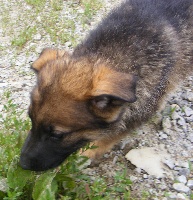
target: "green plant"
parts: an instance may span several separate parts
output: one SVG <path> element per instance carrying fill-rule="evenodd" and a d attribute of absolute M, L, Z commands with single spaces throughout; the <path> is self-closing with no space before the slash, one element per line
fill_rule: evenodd
<path fill-rule="evenodd" d="M 30 5 L 38 7 L 43 6 L 45 4 L 46 0 L 25 0 L 27 4 L 28 3 Z"/>
<path fill-rule="evenodd" d="M 63 1 L 61 0 L 51 0 L 51 4 L 52 8 L 56 11 L 58 11 L 62 10 Z"/>
<path fill-rule="evenodd" d="M 15 36 L 11 43 L 12 43 L 13 46 L 19 47 L 23 47 L 26 43 L 27 42 L 33 38 L 31 37 L 35 34 L 37 30 L 36 31 L 36 27 L 31 27 L 29 26 L 23 30 L 18 36 Z"/>
<path fill-rule="evenodd" d="M 91 18 L 96 12 L 98 10 L 101 8 L 102 4 L 99 0 L 82 0 L 81 2 L 84 8 L 84 16 L 87 17 L 87 21 L 88 19 L 92 19 Z"/>

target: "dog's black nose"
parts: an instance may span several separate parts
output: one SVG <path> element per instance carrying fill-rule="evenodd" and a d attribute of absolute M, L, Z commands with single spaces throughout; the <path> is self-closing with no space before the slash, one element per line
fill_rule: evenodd
<path fill-rule="evenodd" d="M 31 169 L 30 164 L 27 158 L 26 157 L 21 155 L 19 163 L 22 168 L 26 170 L 30 170 Z"/>

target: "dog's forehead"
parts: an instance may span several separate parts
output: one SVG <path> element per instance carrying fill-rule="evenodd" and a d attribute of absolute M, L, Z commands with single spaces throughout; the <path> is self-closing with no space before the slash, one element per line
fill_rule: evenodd
<path fill-rule="evenodd" d="M 74 61 L 68 62 L 68 64 L 62 61 L 58 60 L 56 60 L 56 61 L 48 63 L 40 72 L 38 76 L 38 85 L 37 83 L 38 90 L 40 95 L 42 95 L 43 91 L 47 90 L 47 94 L 52 94 L 57 93 L 57 95 L 64 94 L 69 94 L 73 96 L 78 99 L 79 98 L 84 98 L 84 96 L 92 86 L 92 76 L 93 70 L 89 62 L 84 60 L 78 61 Z"/>

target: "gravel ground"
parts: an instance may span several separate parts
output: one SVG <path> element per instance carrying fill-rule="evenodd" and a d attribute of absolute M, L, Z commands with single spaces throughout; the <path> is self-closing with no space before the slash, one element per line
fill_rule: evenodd
<path fill-rule="evenodd" d="M 193 88 L 193 77 L 189 77 L 178 90 L 173 95 L 169 97 L 166 106 L 162 113 L 157 113 L 155 117 L 146 124 L 141 127 L 116 146 L 113 151 L 103 157 L 97 165 L 88 167 L 84 172 L 94 177 L 96 174 L 100 174 L 107 178 L 111 183 L 111 178 L 118 171 L 123 168 L 127 169 L 128 175 L 133 182 L 131 189 L 133 196 L 137 199 L 141 199 L 142 192 L 149 193 L 148 199 L 161 199 L 165 200 L 174 199 L 179 200 L 188 199 L 192 199 L 191 195 L 193 188 Z M 120 1 L 116 0 L 112 1 L 108 0 L 103 1 L 103 5 L 100 10 L 96 12 L 92 20 L 86 18 L 86 23 L 82 23 L 79 19 L 84 10 L 79 1 L 62 1 L 62 9 L 57 12 L 61 15 L 61 20 L 74 19 L 74 26 L 72 34 L 70 26 L 60 31 L 66 31 L 71 34 L 71 40 L 62 43 L 59 40 L 53 41 L 51 36 L 48 35 L 42 27 L 45 22 L 45 16 L 51 13 L 51 1 L 47 1 L 42 10 L 38 12 L 32 5 L 26 4 L 24 0 L 14 1 L 4 0 L 0 0 L 0 16 L 0 97 L 6 91 L 11 90 L 11 97 L 20 109 L 27 109 L 29 102 L 29 95 L 32 88 L 35 83 L 35 76 L 31 70 L 30 65 L 36 58 L 43 48 L 53 46 L 72 50 L 72 38 L 78 41 L 86 35 L 87 31 L 99 21 L 107 12 L 107 11 Z M 128 161 L 124 156 L 132 149 L 144 149 L 147 147 L 152 147 L 167 153 L 167 159 L 161 161 L 168 173 L 160 177 L 153 175 L 142 167 L 138 167 L 133 161 Z M 13 43 L 20 35 L 24 27 L 33 27 L 37 29 L 22 47 L 19 47 Z M 1 113 L 3 106 L 6 102 L 1 97 L 0 108 Z"/>

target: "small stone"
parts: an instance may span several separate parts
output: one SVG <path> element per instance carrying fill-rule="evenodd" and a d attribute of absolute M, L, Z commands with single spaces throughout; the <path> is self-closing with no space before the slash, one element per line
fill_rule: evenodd
<path fill-rule="evenodd" d="M 191 117 L 186 117 L 186 121 L 189 122 L 193 122 L 193 115 L 189 116 Z"/>
<path fill-rule="evenodd" d="M 188 136 L 188 140 L 192 143 L 193 143 L 193 135 L 192 134 Z"/>
<path fill-rule="evenodd" d="M 189 166 L 188 162 L 184 161 L 178 161 L 180 162 L 176 162 L 175 164 L 177 167 L 188 168 Z"/>
<path fill-rule="evenodd" d="M 105 158 L 109 158 L 109 153 L 108 155 L 107 153 L 102 156 Z"/>
<path fill-rule="evenodd" d="M 188 92 L 187 95 L 187 100 L 191 102 L 193 102 L 193 93 L 192 92 Z"/>
<path fill-rule="evenodd" d="M 143 176 L 144 179 L 147 179 L 148 177 L 147 173 L 146 175 L 145 173 Z"/>
<path fill-rule="evenodd" d="M 180 117 L 179 121 L 178 119 L 178 124 L 182 126 L 186 125 L 186 122 L 184 118 L 182 117 Z"/>
<path fill-rule="evenodd" d="M 183 194 L 179 193 L 177 195 L 177 200 L 186 200 L 186 198 Z"/>
<path fill-rule="evenodd" d="M 187 186 L 191 189 L 193 189 L 193 180 L 188 180 Z"/>
<path fill-rule="evenodd" d="M 187 180 L 185 176 L 184 175 L 180 175 L 182 176 L 177 177 L 177 180 L 181 183 L 182 183 L 186 184 Z"/>
<path fill-rule="evenodd" d="M 7 86 L 9 84 L 5 83 L 0 83 L 0 89 L 2 87 L 3 88 Z"/>
<path fill-rule="evenodd" d="M 69 47 L 73 44 L 69 41 L 65 43 L 66 48 L 67 47 Z"/>
<path fill-rule="evenodd" d="M 173 161 L 172 160 L 168 160 L 166 159 L 162 162 L 165 164 L 171 169 L 174 169 L 175 165 Z"/>
<path fill-rule="evenodd" d="M 36 34 L 34 37 L 34 40 L 38 40 L 37 41 L 41 40 L 42 36 L 40 34 Z"/>
<path fill-rule="evenodd" d="M 183 169 L 180 167 L 175 166 L 174 169 L 175 171 L 179 171 Z"/>
<path fill-rule="evenodd" d="M 193 110 L 190 108 L 186 106 L 184 108 L 185 115 L 188 117 L 192 115 L 193 115 Z"/>
<path fill-rule="evenodd" d="M 180 170 L 179 171 L 179 175 L 183 175 L 187 177 L 190 173 L 190 170 L 185 168 L 184 168 Z"/>
<path fill-rule="evenodd" d="M 115 165 L 118 159 L 118 156 L 115 156 L 112 163 L 114 164 L 112 165 Z"/>
<path fill-rule="evenodd" d="M 176 191 L 181 192 L 188 193 L 190 190 L 191 189 L 183 184 L 185 183 L 175 183 L 174 182 L 173 187 Z"/>
<path fill-rule="evenodd" d="M 165 118 L 162 122 L 163 129 L 170 129 L 171 127 L 171 122 L 169 118 Z M 164 130 L 164 132 L 165 132 L 165 131 Z"/>
<path fill-rule="evenodd" d="M 130 180 L 133 182 L 137 180 L 138 178 L 134 176 L 130 176 Z"/>
<path fill-rule="evenodd" d="M 41 22 L 41 17 L 39 15 L 37 18 L 38 23 L 39 22 Z"/>
<path fill-rule="evenodd" d="M 176 194 L 172 193 L 170 194 L 169 195 L 169 200 L 173 200 L 172 199 L 176 200 Z"/>
<path fill-rule="evenodd" d="M 173 120 L 180 119 L 181 116 L 175 111 L 174 111 L 171 116 L 171 117 Z"/>
<path fill-rule="evenodd" d="M 167 139 L 168 135 L 167 137 L 167 134 L 162 134 L 162 139 Z"/>

